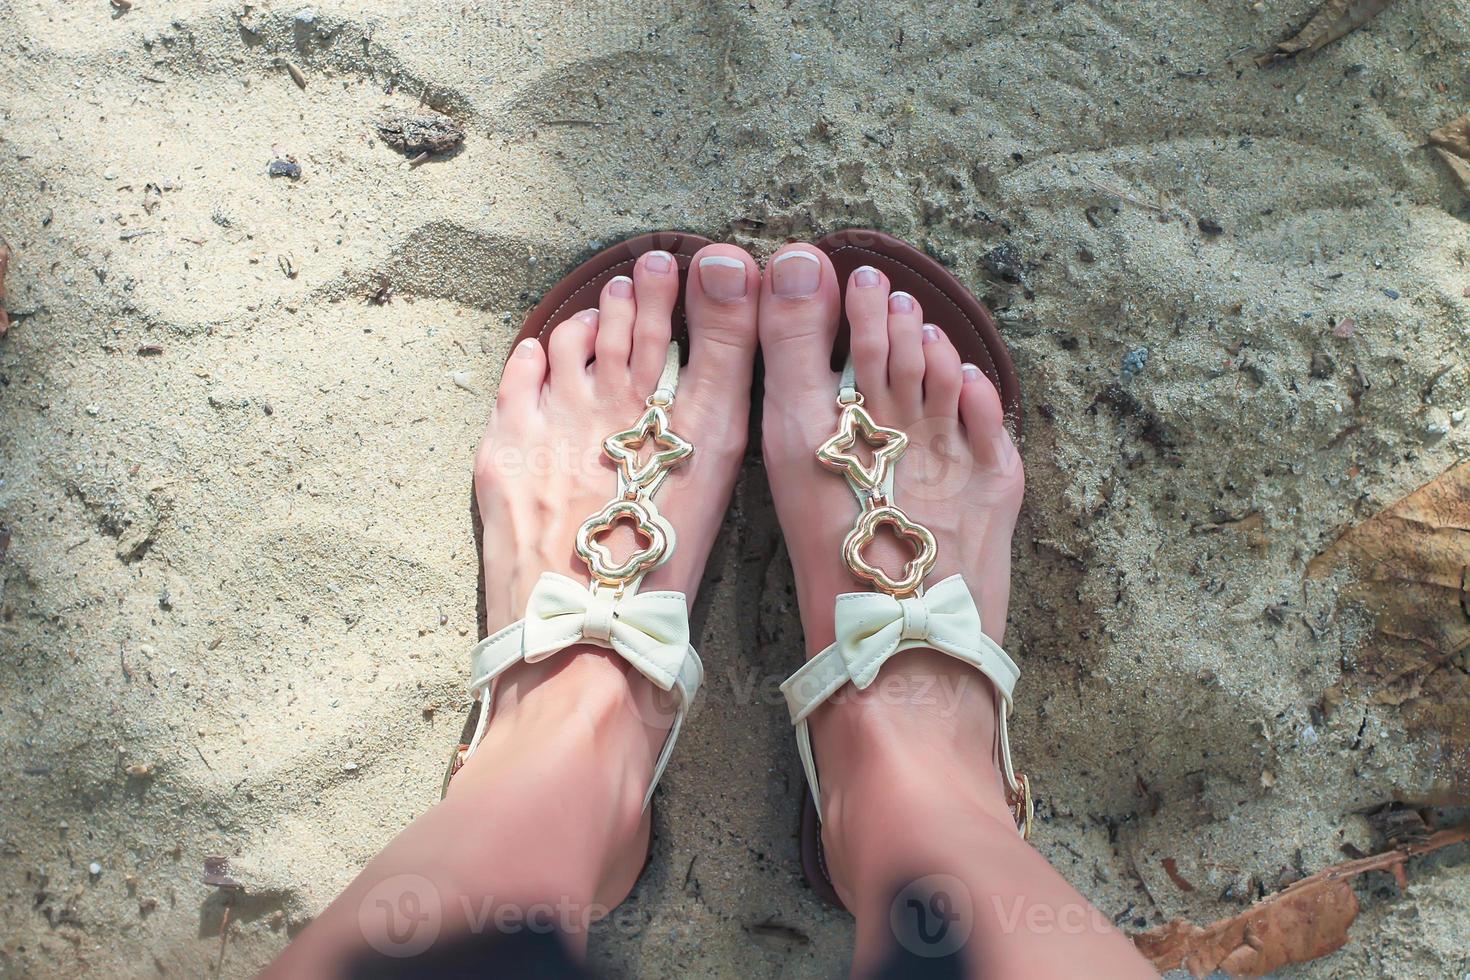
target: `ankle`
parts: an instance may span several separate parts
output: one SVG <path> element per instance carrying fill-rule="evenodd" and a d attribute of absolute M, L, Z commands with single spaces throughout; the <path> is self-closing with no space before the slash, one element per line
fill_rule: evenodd
<path fill-rule="evenodd" d="M 974 668 L 932 650 L 898 654 L 864 692 L 847 687 L 814 714 L 811 724 L 822 791 L 823 837 L 835 881 L 840 887 L 870 872 L 881 877 L 931 854 L 938 858 L 958 827 L 985 828 L 983 832 L 1016 832 L 996 758 L 997 695 L 992 685 Z"/>
<path fill-rule="evenodd" d="M 956 854 L 979 854 L 989 841 L 1009 843 L 1019 837 L 997 773 L 967 758 L 934 759 L 926 748 L 915 746 L 903 754 L 889 750 L 870 757 L 861 774 L 840 782 L 823 775 L 822 839 L 832 880 L 845 901 L 850 897 L 891 890 L 898 883 L 939 871 L 953 864 Z"/>
<path fill-rule="evenodd" d="M 812 729 L 821 764 L 862 775 L 905 776 L 941 771 L 951 766 L 966 773 L 965 782 L 999 788 L 1001 781 L 997 766 L 996 739 L 1000 699 L 994 685 L 973 666 L 931 649 L 916 649 L 894 655 L 864 691 L 845 685 L 812 717 Z"/>
<path fill-rule="evenodd" d="M 504 676 L 493 700 L 493 714 L 481 743 L 451 784 L 451 789 L 473 794 L 482 789 L 504 787 L 506 779 L 515 779 L 532 790 L 553 788 L 537 774 L 551 772 L 568 774 L 567 785 L 575 785 L 589 812 L 607 816 L 611 834 L 635 831 L 641 819 L 643 799 L 652 776 L 654 761 L 669 726 L 642 688 L 652 687 L 618 658 L 596 648 L 577 646 L 561 652 L 553 660 L 520 665 Z"/>

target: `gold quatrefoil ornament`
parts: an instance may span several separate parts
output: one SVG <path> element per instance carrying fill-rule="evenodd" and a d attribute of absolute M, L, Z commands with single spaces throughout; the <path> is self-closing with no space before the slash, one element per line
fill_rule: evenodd
<path fill-rule="evenodd" d="M 915 593 L 935 564 L 937 557 L 937 544 L 933 534 L 924 526 L 913 521 L 899 508 L 889 505 L 865 508 L 844 541 L 843 556 L 853 575 L 890 595 L 901 596 Z M 886 524 L 893 527 L 896 533 L 914 546 L 915 554 L 906 564 L 903 575 L 896 579 L 864 557 L 863 551 L 874 539 L 879 528 Z"/>
<path fill-rule="evenodd" d="M 817 457 L 824 465 L 844 473 L 856 484 L 868 490 L 877 489 L 883 484 L 889 472 L 906 450 L 908 438 L 903 431 L 879 425 L 863 407 L 860 400 L 843 405 L 838 431 L 818 448 Z M 866 465 L 852 450 L 859 435 L 873 450 L 872 464 Z"/>
<path fill-rule="evenodd" d="M 605 454 L 618 465 L 626 481 L 634 487 L 647 487 L 662 473 L 690 456 L 694 451 L 693 445 L 673 431 L 664 407 L 651 402 L 644 413 L 631 428 L 609 435 L 603 443 Z M 639 450 L 650 440 L 659 447 L 641 466 L 638 461 Z"/>
<path fill-rule="evenodd" d="M 599 582 L 606 585 L 619 586 L 657 566 L 667 552 L 670 535 L 667 523 L 653 507 L 652 502 L 635 499 L 619 499 L 611 502 L 581 525 L 576 537 L 576 552 Z M 621 563 L 616 565 L 610 550 L 596 539 L 609 532 L 621 520 L 631 521 L 638 535 L 648 542 Z"/>

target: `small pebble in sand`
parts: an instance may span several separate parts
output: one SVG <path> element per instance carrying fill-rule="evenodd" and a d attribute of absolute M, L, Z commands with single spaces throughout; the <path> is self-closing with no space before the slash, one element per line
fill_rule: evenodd
<path fill-rule="evenodd" d="M 1223 226 L 1216 220 L 1210 217 L 1200 217 L 1198 220 L 1198 226 L 1201 232 L 1207 236 L 1212 237 L 1218 236 L 1222 234 L 1224 230 Z"/>
<path fill-rule="evenodd" d="M 1008 242 L 1000 245 L 981 256 L 981 264 L 990 273 L 1003 281 L 1020 284 L 1025 280 L 1025 265 L 1021 253 L 1014 244 Z"/>
<path fill-rule="evenodd" d="M 1396 300 L 1400 297 L 1400 293 L 1395 289 L 1384 287 L 1381 292 L 1388 298 L 1392 300 Z"/>
<path fill-rule="evenodd" d="M 1147 347 L 1140 347 L 1128 352 L 1123 359 L 1121 369 L 1121 377 L 1124 382 L 1128 382 L 1145 368 L 1150 355 Z"/>
<path fill-rule="evenodd" d="M 356 772 L 359 768 L 358 764 L 354 762 L 343 763 L 342 768 L 342 772 L 349 773 Z"/>
<path fill-rule="evenodd" d="M 1450 419 L 1452 424 L 1457 426 L 1464 422 L 1466 417 L 1466 410 L 1460 409 L 1451 413 Z"/>
<path fill-rule="evenodd" d="M 376 123 L 376 128 L 381 138 L 390 145 L 408 154 L 449 152 L 461 144 L 465 135 L 463 128 L 451 118 L 436 112 L 425 110 L 415 114 L 407 114 L 386 118 Z"/>
<path fill-rule="evenodd" d="M 1332 332 L 1333 336 L 1339 339 L 1346 339 L 1352 337 L 1357 326 L 1355 320 L 1351 317 L 1343 317 L 1333 328 Z"/>
<path fill-rule="evenodd" d="M 100 876 L 103 870 L 102 866 L 98 861 L 94 861 L 89 864 L 88 869 L 90 875 L 95 878 Z"/>
<path fill-rule="evenodd" d="M 204 874 L 202 880 L 205 884 L 224 889 L 239 889 L 244 886 L 230 874 L 229 862 L 227 857 L 221 856 L 207 856 L 204 860 Z"/>
<path fill-rule="evenodd" d="M 303 170 L 293 157 L 289 157 L 273 159 L 268 165 L 267 172 L 270 177 L 284 176 L 294 181 L 300 178 Z"/>
<path fill-rule="evenodd" d="M 461 370 L 459 371 L 450 372 L 449 376 L 454 383 L 462 389 L 473 394 L 479 394 L 471 383 L 472 379 L 472 374 L 468 371 Z"/>

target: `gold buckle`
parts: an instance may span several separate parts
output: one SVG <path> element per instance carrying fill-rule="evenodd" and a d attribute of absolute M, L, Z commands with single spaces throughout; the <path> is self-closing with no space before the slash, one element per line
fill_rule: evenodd
<path fill-rule="evenodd" d="M 1031 839 L 1034 822 L 1034 804 L 1029 777 L 1024 774 L 1016 774 L 1015 779 L 1020 789 L 1019 794 L 1007 787 L 1006 792 L 1007 803 L 1011 807 L 1015 821 L 1023 839 L 1027 841 Z"/>

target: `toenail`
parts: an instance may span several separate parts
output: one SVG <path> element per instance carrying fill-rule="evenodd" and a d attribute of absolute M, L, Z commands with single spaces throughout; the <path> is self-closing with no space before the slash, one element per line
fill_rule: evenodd
<path fill-rule="evenodd" d="M 858 287 L 870 287 L 879 285 L 881 280 L 878 271 L 870 266 L 863 266 L 855 270 L 853 277 L 854 284 Z"/>
<path fill-rule="evenodd" d="M 528 337 L 522 340 L 515 349 L 514 356 L 521 358 L 526 358 L 534 356 L 539 343 L 535 338 Z"/>
<path fill-rule="evenodd" d="M 924 324 L 922 328 L 922 344 L 927 345 L 935 342 L 939 340 L 941 335 L 939 330 L 934 324 Z"/>
<path fill-rule="evenodd" d="M 747 280 L 746 269 L 743 263 L 731 257 L 715 255 L 701 258 L 698 264 L 700 283 L 706 296 L 717 301 L 731 301 L 743 298 L 747 292 Z"/>
<path fill-rule="evenodd" d="M 631 278 L 624 276 L 618 276 L 609 281 L 609 294 L 614 297 L 621 298 L 630 298 L 633 293 L 633 284 Z"/>
<path fill-rule="evenodd" d="M 668 273 L 673 266 L 673 258 L 671 254 L 660 250 L 647 252 L 645 265 L 648 271 L 661 275 Z"/>
<path fill-rule="evenodd" d="M 599 318 L 599 310 L 590 308 L 578 312 L 573 317 L 591 325 L 597 325 Z"/>
<path fill-rule="evenodd" d="M 778 296 L 789 298 L 806 297 L 816 292 L 820 284 L 822 267 L 820 259 L 808 251 L 795 250 L 784 253 L 773 260 L 771 267 L 773 292 Z"/>
<path fill-rule="evenodd" d="M 967 383 L 977 381 L 982 377 L 982 372 L 978 367 L 972 364 L 966 364 L 962 365 L 963 380 Z"/>
<path fill-rule="evenodd" d="M 915 302 L 912 296 L 906 292 L 896 291 L 889 296 L 889 312 L 903 314 L 912 312 L 915 307 Z"/>

